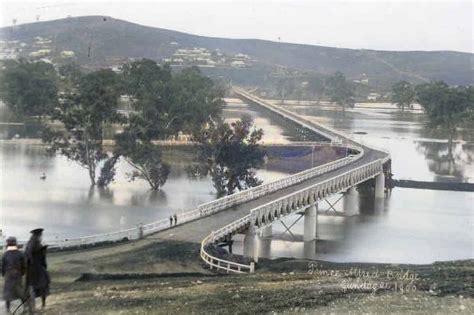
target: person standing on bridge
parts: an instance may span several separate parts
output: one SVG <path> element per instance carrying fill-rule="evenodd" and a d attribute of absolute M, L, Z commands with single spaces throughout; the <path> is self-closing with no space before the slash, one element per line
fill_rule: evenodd
<path fill-rule="evenodd" d="M 26 272 L 26 256 L 17 248 L 17 241 L 15 237 L 9 237 L 6 242 L 7 244 L 6 251 L 2 258 L 2 275 L 5 279 L 4 283 L 3 298 L 5 301 L 6 309 L 7 313 L 10 313 L 11 301 L 19 299 L 21 300 L 23 305 L 26 301 L 26 297 L 25 290 L 23 286 L 23 277 Z M 32 315 L 32 310 L 30 307 L 29 311 Z"/>
<path fill-rule="evenodd" d="M 42 237 L 43 229 L 39 228 L 31 231 L 32 235 L 26 246 L 25 252 L 27 259 L 27 286 L 30 297 L 30 306 L 34 311 L 35 305 L 35 297 L 42 297 L 42 307 L 46 307 L 46 298 L 49 293 L 49 288 L 50 278 L 47 271 L 46 252 L 47 246 L 42 246 Z"/>

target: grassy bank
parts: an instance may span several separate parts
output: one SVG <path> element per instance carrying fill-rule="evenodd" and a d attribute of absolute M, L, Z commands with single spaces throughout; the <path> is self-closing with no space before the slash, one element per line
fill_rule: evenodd
<path fill-rule="evenodd" d="M 216 275 L 203 267 L 198 255 L 199 244 L 163 241 L 151 237 L 141 241 L 86 250 L 50 254 L 49 262 L 52 279 L 52 292 L 45 314 L 214 314 L 301 313 L 335 314 L 351 312 L 355 314 L 409 313 L 418 314 L 472 314 L 474 310 L 474 261 L 447 262 L 423 265 L 354 264 L 350 263 L 310 262 L 304 260 L 280 259 L 274 261 L 264 260 L 259 263 L 257 273 L 250 275 Z M 360 284 L 367 283 L 377 286 L 386 282 L 398 285 L 384 288 L 361 288 Z M 387 274 L 392 275 L 392 279 L 387 279 Z"/>

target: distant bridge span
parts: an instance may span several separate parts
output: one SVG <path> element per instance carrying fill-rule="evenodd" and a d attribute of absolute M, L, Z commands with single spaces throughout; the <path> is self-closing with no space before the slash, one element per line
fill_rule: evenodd
<path fill-rule="evenodd" d="M 313 133 L 326 140 L 326 145 L 348 148 L 349 155 L 345 157 L 257 187 L 239 192 L 201 205 L 195 209 L 178 215 L 178 225 L 170 226 L 169 220 L 165 219 L 155 222 L 120 231 L 71 239 L 55 239 L 48 242 L 52 248 L 60 249 L 89 246 L 116 241 L 138 239 L 154 233 L 154 238 L 176 240 L 201 243 L 200 256 L 210 268 L 236 273 L 254 272 L 258 255 L 256 250 L 250 256 L 254 262 L 240 263 L 228 258 L 217 257 L 212 248 L 218 243 L 229 240 L 237 233 L 246 233 L 246 238 L 252 241 L 257 241 L 258 233 L 275 221 L 296 212 L 304 211 L 305 219 L 304 241 L 308 241 L 316 239 L 317 203 L 331 195 L 338 193 L 346 193 L 350 195 L 356 185 L 375 177 L 375 196 L 379 199 L 384 198 L 385 185 L 384 166 L 391 159 L 388 153 L 365 146 L 351 139 L 343 133 L 303 118 L 298 115 L 250 94 L 242 89 L 234 88 L 235 94 L 246 101 L 265 108 L 280 116 L 297 124 L 307 132 Z"/>

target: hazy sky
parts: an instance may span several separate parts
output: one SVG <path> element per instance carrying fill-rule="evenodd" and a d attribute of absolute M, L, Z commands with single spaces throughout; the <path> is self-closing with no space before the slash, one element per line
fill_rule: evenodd
<path fill-rule="evenodd" d="M 208 36 L 235 38 L 255 38 L 297 43 L 313 44 L 326 46 L 391 50 L 450 50 L 473 52 L 473 1 L 459 0 L 439 1 L 435 0 L 361 1 L 357 0 L 335 1 L 324 0 L 320 1 L 270 1 L 264 0 L 244 1 L 216 0 L 201 1 L 197 0 L 151 1 L 92 1 L 88 0 L 76 1 L 21 1 L 1 0 L 1 26 L 11 25 L 13 18 L 17 19 L 17 24 L 35 22 L 38 15 L 40 21 L 83 15 L 105 15 L 149 26 L 159 27 Z"/>

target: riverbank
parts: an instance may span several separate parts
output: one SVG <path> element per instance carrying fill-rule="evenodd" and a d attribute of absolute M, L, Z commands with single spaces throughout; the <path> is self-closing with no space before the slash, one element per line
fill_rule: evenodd
<path fill-rule="evenodd" d="M 159 240 L 151 237 L 141 241 L 87 250 L 49 254 L 49 264 L 52 280 L 51 294 L 45 314 L 218 314 L 297 313 L 340 314 L 344 313 L 363 314 L 397 313 L 402 314 L 471 314 L 474 310 L 474 261 L 441 262 L 428 265 L 407 265 L 335 263 L 288 259 L 262 260 L 255 274 L 247 275 L 217 275 L 204 268 L 199 257 L 199 244 Z"/>

